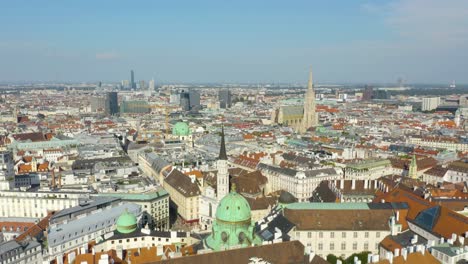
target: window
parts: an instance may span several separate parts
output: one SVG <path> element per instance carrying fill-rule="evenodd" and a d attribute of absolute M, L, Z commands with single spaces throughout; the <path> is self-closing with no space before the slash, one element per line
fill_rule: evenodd
<path fill-rule="evenodd" d="M 323 250 L 323 245 L 324 244 L 320 243 L 318 245 L 318 250 Z"/>
<path fill-rule="evenodd" d="M 342 242 L 341 245 L 341 250 L 346 250 L 346 242 Z"/>
<path fill-rule="evenodd" d="M 380 232 L 376 232 L 376 237 L 379 238 L 380 238 Z"/>
<path fill-rule="evenodd" d="M 365 232 L 365 238 L 368 238 L 369 236 L 369 232 Z"/>
<path fill-rule="evenodd" d="M 323 232 L 319 232 L 319 238 L 323 238 Z"/>
<path fill-rule="evenodd" d="M 307 235 L 308 238 L 311 238 L 312 233 L 310 232 L 308 232 Z"/>
<path fill-rule="evenodd" d="M 342 238 L 346 238 L 346 232 L 342 232 Z"/>
<path fill-rule="evenodd" d="M 357 242 L 354 242 L 353 245 L 353 250 L 357 250 Z"/>
<path fill-rule="evenodd" d="M 358 237 L 358 233 L 357 232 L 353 232 L 353 237 L 356 238 Z"/>
<path fill-rule="evenodd" d="M 330 248 L 328 249 L 333 250 L 334 250 L 334 243 L 332 243 L 334 242 L 330 243 Z"/>
<path fill-rule="evenodd" d="M 334 238 L 334 232 L 330 232 L 330 238 Z"/>
<path fill-rule="evenodd" d="M 368 242 L 365 242 L 364 245 L 364 250 L 367 251 L 369 247 L 368 244 Z"/>

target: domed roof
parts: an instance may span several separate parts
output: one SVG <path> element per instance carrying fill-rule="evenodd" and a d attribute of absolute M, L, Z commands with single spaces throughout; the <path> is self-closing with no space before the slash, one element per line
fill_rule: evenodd
<path fill-rule="evenodd" d="M 188 136 L 190 133 L 190 129 L 187 123 L 183 122 L 177 122 L 174 126 L 172 131 L 173 135 L 182 136 Z"/>
<path fill-rule="evenodd" d="M 279 198 L 278 202 L 282 204 L 287 204 L 297 202 L 297 198 L 296 198 L 290 193 L 286 191 L 282 191 Z"/>
<path fill-rule="evenodd" d="M 117 221 L 117 231 L 124 234 L 130 233 L 134 232 L 137 228 L 137 218 L 132 214 L 125 210 L 125 212 L 120 215 Z"/>
<path fill-rule="evenodd" d="M 217 208 L 216 212 L 216 216 L 217 220 L 221 220 L 221 221 L 229 223 L 229 222 L 234 223 L 246 221 L 250 221 L 251 217 L 251 210 L 249 205 L 246 199 L 239 194 L 234 190 L 233 190 L 221 200 Z"/>

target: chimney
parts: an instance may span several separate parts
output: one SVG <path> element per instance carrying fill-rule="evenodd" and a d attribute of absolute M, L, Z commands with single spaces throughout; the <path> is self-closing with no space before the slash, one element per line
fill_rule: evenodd
<path fill-rule="evenodd" d="M 55 189 L 56 185 L 55 172 L 54 168 L 52 171 L 52 180 L 51 185 L 52 189 Z"/>
<path fill-rule="evenodd" d="M 341 179 L 340 182 L 340 189 L 344 189 L 344 179 Z"/>
<path fill-rule="evenodd" d="M 452 236 L 451 238 L 455 243 L 457 239 L 457 235 L 454 233 L 452 233 Z"/>
<path fill-rule="evenodd" d="M 355 188 L 355 183 L 356 183 L 355 179 L 352 179 L 352 184 L 351 189 L 354 190 Z"/>
<path fill-rule="evenodd" d="M 397 247 L 394 251 L 394 256 L 397 257 L 398 257 L 400 253 L 400 249 L 398 248 Z"/>
<path fill-rule="evenodd" d="M 396 221 L 399 221 L 399 212 L 397 209 L 396 214 Z"/>
<path fill-rule="evenodd" d="M 406 248 L 403 248 L 401 252 L 401 254 L 406 262 L 407 259 L 407 255 L 408 253 Z"/>
<path fill-rule="evenodd" d="M 364 182 L 364 189 L 367 189 L 368 187 L 368 181 L 370 180 L 365 179 Z"/>
<path fill-rule="evenodd" d="M 378 187 L 378 180 L 374 180 L 374 189 L 377 189 Z"/>

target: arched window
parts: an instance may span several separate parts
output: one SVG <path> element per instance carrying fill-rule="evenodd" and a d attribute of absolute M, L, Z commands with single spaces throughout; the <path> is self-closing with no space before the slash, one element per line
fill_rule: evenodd
<path fill-rule="evenodd" d="M 228 239 L 228 234 L 227 233 L 223 231 L 221 234 L 221 238 L 224 243 L 226 243 Z"/>

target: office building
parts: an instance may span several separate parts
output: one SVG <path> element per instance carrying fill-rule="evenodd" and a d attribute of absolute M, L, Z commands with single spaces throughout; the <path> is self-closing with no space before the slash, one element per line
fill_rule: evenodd
<path fill-rule="evenodd" d="M 426 97 L 428 98 L 423 98 L 422 105 L 422 111 L 430 111 L 436 109 L 440 104 L 440 97 Z"/>
<path fill-rule="evenodd" d="M 106 94 L 105 103 L 105 111 L 106 115 L 114 115 L 118 113 L 118 93 L 116 92 L 109 92 Z"/>
<path fill-rule="evenodd" d="M 144 80 L 140 80 L 139 83 L 139 89 L 142 90 L 146 88 L 146 84 Z"/>
<path fill-rule="evenodd" d="M 201 108 L 200 103 L 200 94 L 198 91 L 191 89 L 189 92 L 189 106 L 190 110 L 198 110 Z"/>
<path fill-rule="evenodd" d="M 362 100 L 367 101 L 372 99 L 373 97 L 373 90 L 372 86 L 366 85 L 364 90 Z"/>
<path fill-rule="evenodd" d="M 120 107 L 120 112 L 123 113 L 128 113 L 132 114 L 139 113 L 149 113 L 151 109 L 146 101 L 140 101 L 142 100 L 136 101 L 122 101 Z"/>
<path fill-rule="evenodd" d="M 189 111 L 190 109 L 190 96 L 189 92 L 182 91 L 180 94 L 180 107 L 181 107 L 183 111 Z"/>
<path fill-rule="evenodd" d="M 100 96 L 98 97 L 92 97 L 90 100 L 91 111 L 94 112 L 101 112 L 105 110 L 105 105 L 106 101 L 104 97 L 100 97 Z"/>
<path fill-rule="evenodd" d="M 226 109 L 231 107 L 231 94 L 230 90 L 226 89 L 222 90 L 220 90 L 218 94 L 219 104 L 220 102 L 220 108 Z"/>
<path fill-rule="evenodd" d="M 134 77 L 134 72 L 135 71 L 131 70 L 131 75 L 130 84 L 132 89 L 136 89 L 136 85 Z"/>
<path fill-rule="evenodd" d="M 153 79 L 149 81 L 148 90 L 150 91 L 154 91 L 155 89 L 155 83 L 154 79 Z"/>
<path fill-rule="evenodd" d="M 129 80 L 122 80 L 121 83 L 122 88 L 126 89 L 130 88 L 130 84 Z"/>

